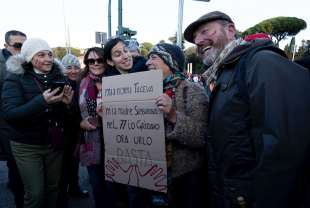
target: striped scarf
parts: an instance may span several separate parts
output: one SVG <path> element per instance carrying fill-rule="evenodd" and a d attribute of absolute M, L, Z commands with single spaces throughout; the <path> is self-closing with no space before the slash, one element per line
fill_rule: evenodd
<path fill-rule="evenodd" d="M 186 79 L 186 77 L 182 72 L 178 71 L 176 71 L 176 72 L 166 77 L 163 81 L 163 89 L 164 93 L 168 95 L 173 101 L 174 102 L 175 97 L 175 93 L 176 89 L 180 82 L 181 81 Z M 166 152 L 167 166 L 169 170 L 171 166 L 172 156 L 172 146 L 171 142 L 166 141 Z M 168 125 L 167 121 L 165 121 L 165 125 Z"/>
<path fill-rule="evenodd" d="M 223 62 L 237 46 L 239 46 L 242 41 L 242 39 L 237 39 L 232 41 L 228 44 L 226 46 L 216 59 L 213 64 L 202 74 L 202 76 L 206 81 L 207 86 L 209 86 L 211 83 L 214 84 L 216 83 L 218 76 L 219 69 Z"/>
<path fill-rule="evenodd" d="M 164 93 L 168 95 L 171 99 L 172 98 L 174 97 L 175 89 L 178 85 L 180 80 L 185 80 L 186 78 L 186 77 L 183 72 L 178 71 L 174 71 L 176 72 L 166 77 L 163 81 L 163 87 Z"/>

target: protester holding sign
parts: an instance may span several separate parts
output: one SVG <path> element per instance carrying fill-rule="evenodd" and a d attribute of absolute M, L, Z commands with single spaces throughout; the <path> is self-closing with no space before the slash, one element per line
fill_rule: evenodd
<path fill-rule="evenodd" d="M 165 43 L 154 45 L 148 55 L 149 58 L 146 64 L 149 70 L 162 70 L 163 74 L 163 81 L 164 93 L 158 98 L 156 102 L 160 110 L 164 112 L 165 116 L 166 146 L 166 154 L 168 170 L 168 206 L 171 207 L 185 208 L 196 207 L 194 208 L 205 207 L 202 202 L 206 200 L 202 196 L 203 181 L 202 168 L 204 157 L 203 151 L 205 146 L 204 137 L 206 130 L 206 126 L 208 103 L 208 99 L 202 87 L 197 84 L 188 81 L 183 73 L 185 62 L 185 58 L 181 49 L 177 46 Z"/>
<path fill-rule="evenodd" d="M 134 59 L 126 43 L 123 39 L 119 38 L 113 38 L 108 41 L 105 45 L 104 50 L 104 60 L 107 65 L 107 69 L 105 72 L 105 76 L 111 76 L 125 74 L 138 72 L 143 71 L 147 71 L 147 70 L 146 66 L 145 68 L 141 67 L 141 61 L 143 62 L 143 60 L 141 60 L 136 64 L 140 66 L 139 67 L 135 67 L 134 63 Z M 128 206 L 130 207 L 139 208 L 136 204 L 136 197 L 135 199 L 136 194 L 135 194 L 137 189 L 139 189 L 140 188 L 133 187 L 129 187 L 128 190 Z M 124 185 L 117 185 L 120 189 L 124 189 Z M 137 201 L 143 201 L 143 199 L 137 197 Z"/>

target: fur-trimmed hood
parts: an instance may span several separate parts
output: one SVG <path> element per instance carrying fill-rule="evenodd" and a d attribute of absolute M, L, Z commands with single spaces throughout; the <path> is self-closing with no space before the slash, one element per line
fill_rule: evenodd
<path fill-rule="evenodd" d="M 9 72 L 15 74 L 24 74 L 25 72 L 25 70 L 22 65 L 23 64 L 27 61 L 25 59 L 22 55 L 18 54 L 13 56 L 12 56 L 8 59 L 6 63 L 8 73 Z M 65 69 L 59 60 L 55 59 L 54 59 L 53 63 L 56 68 L 58 68 L 63 75 L 65 70 Z"/>

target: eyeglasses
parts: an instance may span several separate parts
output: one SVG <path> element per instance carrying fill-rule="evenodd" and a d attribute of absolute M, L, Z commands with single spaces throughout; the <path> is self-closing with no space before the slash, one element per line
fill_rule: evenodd
<path fill-rule="evenodd" d="M 87 62 L 88 65 L 92 65 L 96 63 L 94 62 L 97 62 L 97 64 L 103 64 L 104 62 L 105 61 L 101 58 L 97 58 L 99 59 L 88 59 Z"/>
<path fill-rule="evenodd" d="M 8 45 L 17 49 L 21 49 L 21 48 L 23 44 L 24 43 L 13 43 L 12 45 L 8 44 Z"/>

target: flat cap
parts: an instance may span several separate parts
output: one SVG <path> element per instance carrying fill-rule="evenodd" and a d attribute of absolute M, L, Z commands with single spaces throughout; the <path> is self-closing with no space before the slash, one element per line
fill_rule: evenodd
<path fill-rule="evenodd" d="M 185 40 L 190 41 L 188 42 L 194 43 L 193 36 L 193 34 L 201 25 L 206 23 L 209 22 L 217 20 L 225 20 L 231 23 L 233 23 L 232 19 L 226 14 L 222 12 L 218 11 L 213 11 L 202 16 L 198 19 L 192 23 L 186 28 L 184 32 L 184 36 Z"/>

